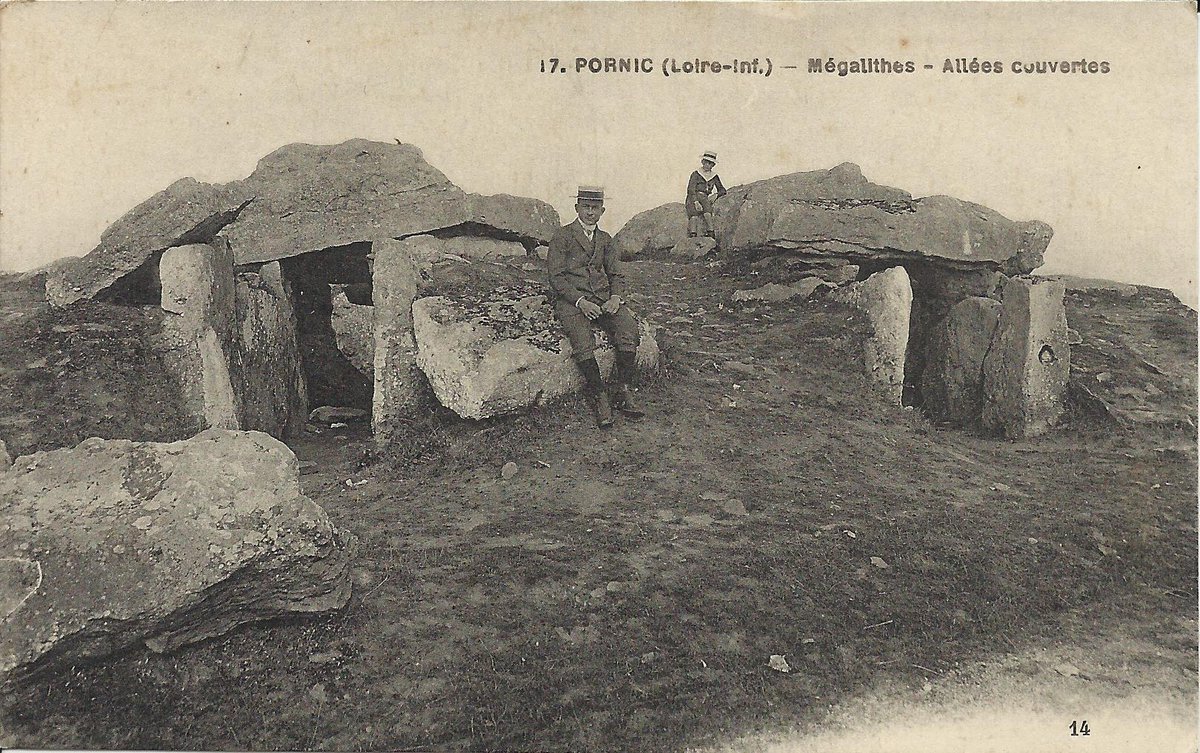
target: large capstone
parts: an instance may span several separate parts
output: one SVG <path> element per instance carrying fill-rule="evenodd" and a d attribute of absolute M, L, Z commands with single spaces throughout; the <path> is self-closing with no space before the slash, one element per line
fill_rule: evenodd
<path fill-rule="evenodd" d="M 264 262 L 352 244 L 458 228 L 468 235 L 490 235 L 531 245 L 549 240 L 558 227 L 557 212 L 548 204 L 532 199 L 504 195 L 480 196 L 465 193 L 427 162 L 416 146 L 355 139 L 333 146 L 301 144 L 286 145 L 261 159 L 252 175 L 237 184 L 239 191 L 256 199 L 223 233 L 233 247 L 237 264 Z"/>
<path fill-rule="evenodd" d="M 322 509 L 299 491 L 297 459 L 285 445 L 263 433 L 208 430 L 185 441 L 164 444 L 92 438 L 75 447 L 20 457 L 0 478 L 0 638 L 0 678 L 6 686 L 38 672 L 106 656 L 142 643 L 159 652 L 222 634 L 239 625 L 292 612 L 317 612 L 341 608 L 350 596 L 346 542 Z"/>
<path fill-rule="evenodd" d="M 902 401 L 905 372 L 905 356 L 908 343 L 913 294 L 908 274 L 903 267 L 896 266 L 877 273 L 860 282 L 851 283 L 830 293 L 829 297 L 864 310 L 874 332 L 865 345 L 865 367 L 870 378 L 882 387 L 897 405 Z"/>
<path fill-rule="evenodd" d="M 980 419 L 983 401 L 983 365 L 999 320 L 1000 302 L 988 298 L 970 297 L 953 306 L 945 318 L 936 328 L 931 338 L 921 379 L 923 407 L 934 418 L 961 426 L 973 424 Z"/>
<path fill-rule="evenodd" d="M 98 245 L 83 258 L 48 268 L 45 286 L 47 299 L 54 306 L 66 306 L 78 300 L 89 299 L 110 288 L 121 279 L 154 262 L 158 254 L 171 247 L 207 243 L 242 211 L 251 198 L 236 187 L 205 184 L 184 177 L 133 208 L 104 231 Z"/>
<path fill-rule="evenodd" d="M 430 233 L 446 236 L 484 237 L 502 244 L 489 253 L 515 254 L 548 242 L 559 227 L 557 211 L 544 201 L 504 194 L 486 195 L 466 194 L 426 161 L 418 147 L 354 139 L 337 145 L 290 144 L 262 157 L 251 176 L 224 185 L 209 185 L 185 177 L 136 207 L 106 230 L 99 245 L 84 257 L 45 270 L 47 299 L 60 307 L 104 293 L 118 299 L 147 303 L 158 300 L 157 256 L 170 247 L 211 243 L 218 234 L 231 246 L 236 266 L 249 266 L 391 238 Z"/>
<path fill-rule="evenodd" d="M 1058 421 L 1063 411 L 1063 401 L 1070 370 L 1070 347 L 1068 343 L 1063 283 L 1055 280 L 1012 278 L 1005 284 L 998 323 L 983 367 L 983 388 L 984 402 L 982 417 L 984 427 L 1013 439 L 1034 436 L 1048 432 Z"/>
<path fill-rule="evenodd" d="M 904 262 L 926 259 L 950 265 L 985 265 L 1011 274 L 1026 273 L 1039 266 L 1053 231 L 1042 221 L 1015 222 L 986 207 L 946 196 L 914 198 L 906 191 L 870 183 L 855 164 L 845 163 L 831 169 L 781 176 L 734 188 L 717 203 L 717 231 L 722 247 L 741 251 L 783 249 L 811 257 L 833 256 L 857 261 Z"/>

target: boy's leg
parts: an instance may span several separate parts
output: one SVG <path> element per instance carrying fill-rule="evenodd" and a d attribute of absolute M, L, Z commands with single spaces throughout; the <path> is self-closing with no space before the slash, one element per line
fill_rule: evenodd
<path fill-rule="evenodd" d="M 595 343 L 590 321 L 576 306 L 561 300 L 555 303 L 555 312 L 572 346 L 572 356 L 585 381 L 584 393 L 595 414 L 597 425 L 603 429 L 613 424 L 610 399 L 594 355 Z"/>

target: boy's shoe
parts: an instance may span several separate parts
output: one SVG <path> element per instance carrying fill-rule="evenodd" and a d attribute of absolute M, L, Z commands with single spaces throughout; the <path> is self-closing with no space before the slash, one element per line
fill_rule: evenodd
<path fill-rule="evenodd" d="M 645 415 L 645 411 L 638 403 L 634 397 L 632 392 L 627 384 L 618 384 L 613 391 L 613 396 L 612 400 L 613 406 L 629 417 L 634 418 L 639 418 Z"/>
<path fill-rule="evenodd" d="M 614 420 L 609 396 L 606 391 L 599 391 L 586 397 L 593 410 L 598 428 L 608 428 L 614 425 Z"/>

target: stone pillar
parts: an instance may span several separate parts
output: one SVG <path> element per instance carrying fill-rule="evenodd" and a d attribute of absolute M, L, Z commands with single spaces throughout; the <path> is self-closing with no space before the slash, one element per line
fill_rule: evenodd
<path fill-rule="evenodd" d="M 1045 433 L 1058 422 L 1063 410 L 1063 399 L 1069 376 L 1070 357 L 1064 302 L 1064 285 L 1058 280 L 1012 278 L 1005 283 L 998 325 L 989 351 L 984 361 L 982 422 L 985 428 L 1002 433 L 1009 438 L 1029 437 Z"/>
<path fill-rule="evenodd" d="M 161 282 L 161 308 L 166 312 L 163 323 L 169 349 L 166 364 L 179 380 L 187 410 L 204 427 L 239 429 L 236 403 L 229 370 L 229 357 L 234 326 L 235 290 L 232 253 L 227 243 L 215 238 L 212 244 L 194 244 L 166 249 L 158 263 Z"/>
<path fill-rule="evenodd" d="M 990 298 L 970 297 L 954 305 L 930 336 L 925 363 L 920 382 L 924 410 L 933 417 L 960 426 L 972 425 L 980 419 L 983 401 L 983 365 L 998 323 L 1001 304 Z"/>
<path fill-rule="evenodd" d="M 396 241 L 390 239 L 373 243 L 372 285 L 375 311 L 374 330 L 374 387 L 372 411 L 372 425 L 376 444 L 382 446 L 389 444 L 399 429 L 403 418 L 413 413 L 420 405 L 419 376 L 416 364 L 416 349 L 412 324 L 412 305 L 417 293 L 419 273 L 412 243 L 406 240 Z"/>
<path fill-rule="evenodd" d="M 865 311 L 874 332 L 866 344 L 865 361 L 869 377 L 884 388 L 897 405 L 902 401 L 905 370 L 905 356 L 908 343 L 913 296 L 910 279 L 904 267 L 896 266 L 877 273 L 860 282 L 849 284 L 830 293 L 828 297 L 854 306 Z"/>
<path fill-rule="evenodd" d="M 262 431 L 282 439 L 302 430 L 308 414 L 307 388 L 300 360 L 297 333 L 297 323 L 291 287 L 283 275 L 280 263 L 276 261 L 261 265 L 257 271 L 244 270 L 238 273 L 236 283 L 236 335 L 234 339 L 234 357 L 231 369 L 242 429 Z"/>

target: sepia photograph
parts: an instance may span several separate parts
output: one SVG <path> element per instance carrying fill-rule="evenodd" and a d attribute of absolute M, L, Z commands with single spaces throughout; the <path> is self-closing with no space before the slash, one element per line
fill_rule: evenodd
<path fill-rule="evenodd" d="M 1195 0 L 972 2 L 396 2 L 0 1 L 0 750 L 421 751 L 724 753 L 1198 753 L 1198 493 L 1197 489 L 1198 19 Z"/>

